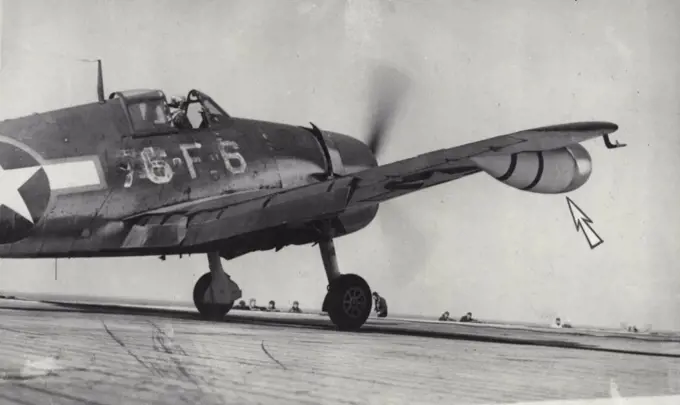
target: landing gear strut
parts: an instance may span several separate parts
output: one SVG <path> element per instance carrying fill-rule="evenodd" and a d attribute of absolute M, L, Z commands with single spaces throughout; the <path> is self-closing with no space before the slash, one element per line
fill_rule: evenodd
<path fill-rule="evenodd" d="M 235 301 L 242 297 L 242 292 L 239 287 L 224 271 L 221 262 L 221 258 L 218 252 L 211 252 L 207 254 L 210 272 L 206 273 L 196 282 L 193 293 L 194 304 L 202 317 L 211 320 L 221 320 L 231 309 Z"/>
<path fill-rule="evenodd" d="M 351 331 L 359 329 L 365 322 L 370 314 L 372 305 L 371 291 L 366 281 L 360 276 L 353 274 L 341 274 L 339 270 L 333 241 L 331 237 L 324 236 L 319 243 L 320 250 L 329 285 L 324 301 L 322 310 L 328 313 L 331 320 L 340 330 Z"/>

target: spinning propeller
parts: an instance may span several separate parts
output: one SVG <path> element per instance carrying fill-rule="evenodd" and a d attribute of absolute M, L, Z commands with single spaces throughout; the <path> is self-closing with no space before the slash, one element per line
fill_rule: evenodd
<path fill-rule="evenodd" d="M 371 122 L 369 126 L 370 130 L 367 144 L 370 148 L 375 156 L 380 153 L 385 142 L 389 127 L 399 106 L 399 105 L 410 85 L 409 79 L 402 73 L 392 68 L 385 66 L 381 66 L 374 70 L 371 87 L 371 103 L 373 114 Z"/>
<path fill-rule="evenodd" d="M 408 212 L 402 212 L 399 205 L 387 204 L 383 203 L 380 208 L 384 215 L 379 215 L 378 222 L 384 236 L 387 248 L 393 261 L 389 266 L 389 273 L 409 283 L 416 273 L 412 270 L 419 267 L 426 261 L 430 251 L 429 241 L 420 224 L 412 219 Z M 393 68 L 381 65 L 373 73 L 370 92 L 370 108 L 373 113 L 369 125 L 369 134 L 366 143 L 376 157 L 384 150 L 384 146 L 389 136 L 390 126 L 411 84 L 410 79 L 404 74 Z"/>

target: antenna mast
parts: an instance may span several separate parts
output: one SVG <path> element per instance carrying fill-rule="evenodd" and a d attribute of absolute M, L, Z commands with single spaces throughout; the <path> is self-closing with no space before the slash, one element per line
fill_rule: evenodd
<path fill-rule="evenodd" d="M 103 79 L 102 66 L 101 59 L 97 59 L 98 72 L 97 77 L 97 91 L 98 99 L 100 103 L 104 103 L 105 101 L 104 92 Z"/>

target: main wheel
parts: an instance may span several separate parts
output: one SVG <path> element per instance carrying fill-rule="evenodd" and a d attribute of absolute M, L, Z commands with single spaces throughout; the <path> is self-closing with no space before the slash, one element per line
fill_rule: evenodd
<path fill-rule="evenodd" d="M 345 274 L 336 279 L 330 284 L 328 293 L 326 298 L 324 304 L 332 322 L 341 330 L 350 331 L 358 330 L 365 322 L 370 315 L 372 303 L 371 296 L 371 291 L 366 281 L 358 275 L 350 274 Z"/>
<path fill-rule="evenodd" d="M 212 304 L 203 302 L 205 294 L 210 286 L 213 277 L 209 271 L 199 278 L 195 285 L 193 293 L 193 300 L 196 307 L 202 317 L 209 320 L 220 320 L 233 308 L 233 302 L 229 304 Z"/>

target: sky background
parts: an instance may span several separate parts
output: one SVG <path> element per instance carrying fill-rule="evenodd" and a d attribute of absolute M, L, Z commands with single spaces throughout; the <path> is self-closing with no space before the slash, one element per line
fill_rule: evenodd
<path fill-rule="evenodd" d="M 363 231 L 335 241 L 342 271 L 360 274 L 387 299 L 392 313 L 438 316 L 443 310 L 489 319 L 548 322 L 557 315 L 576 324 L 617 326 L 622 322 L 653 325 L 655 329 L 680 329 L 680 272 L 676 261 L 680 247 L 680 160 L 680 69 L 680 2 L 631 0 L 399 1 L 354 0 L 126 1 L 4 1 L 2 9 L 2 68 L 0 72 L 0 118 L 8 118 L 96 100 L 96 65 L 78 58 L 103 58 L 105 93 L 130 88 L 160 88 L 168 94 L 185 93 L 195 87 L 208 93 L 232 115 L 301 125 L 313 120 L 320 127 L 366 139 L 368 124 L 368 92 L 371 69 L 378 61 L 394 65 L 410 76 L 414 84 L 379 161 L 383 164 L 433 150 L 538 126 L 585 120 L 607 120 L 621 126 L 614 137 L 630 147 L 608 151 L 600 139 L 584 143 L 593 158 L 593 174 L 584 186 L 568 195 L 590 216 L 604 243 L 593 251 L 574 227 L 564 195 L 541 195 L 519 191 L 480 174 L 412 194 L 382 205 L 376 221 Z M 54 281 L 53 260 L 0 260 L 0 291 L 77 294 L 138 299 L 190 301 L 194 282 L 208 269 L 206 257 L 160 260 L 153 258 L 59 260 L 58 280 Z M 308 246 L 248 255 L 223 264 L 244 291 L 244 300 L 254 296 L 261 304 L 273 298 L 284 309 L 295 299 L 305 308 L 319 308 L 327 285 L 318 248 Z"/>

